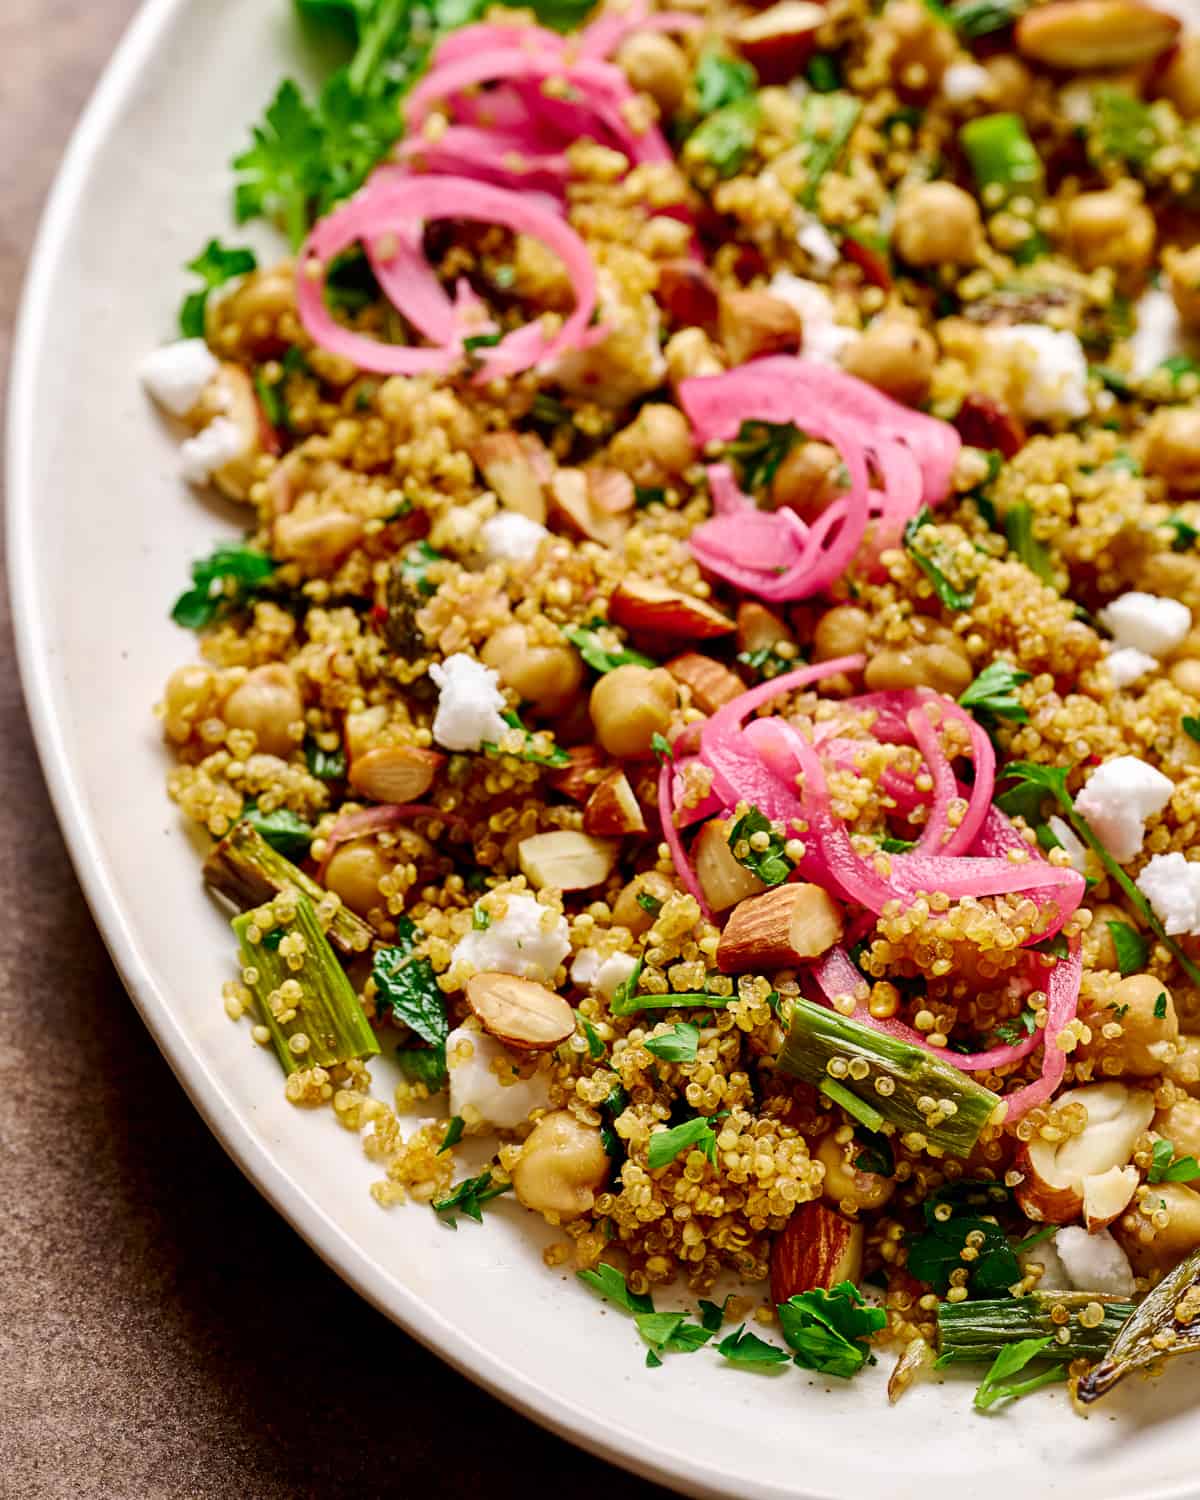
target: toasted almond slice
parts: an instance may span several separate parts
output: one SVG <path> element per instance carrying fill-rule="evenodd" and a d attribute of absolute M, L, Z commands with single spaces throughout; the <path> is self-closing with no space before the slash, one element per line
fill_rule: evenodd
<path fill-rule="evenodd" d="M 1135 0 L 1054 0 L 1023 15 L 1016 28 L 1015 40 L 1018 51 L 1035 61 L 1075 71 L 1135 66 L 1155 58 L 1167 50 L 1178 37 L 1182 25 L 1177 17 Z"/>
<path fill-rule="evenodd" d="M 1018 1154 L 1013 1167 L 1024 1175 L 1016 1190 L 1017 1201 L 1029 1219 L 1053 1223 L 1070 1223 L 1084 1211 L 1086 1185 L 1115 1168 L 1129 1164 L 1138 1137 L 1150 1125 L 1154 1112 L 1154 1094 L 1148 1089 L 1131 1088 L 1116 1081 L 1070 1089 L 1054 1102 L 1060 1108 L 1079 1102 L 1087 1110 L 1088 1122 L 1082 1132 L 1053 1143 L 1037 1136 Z M 1104 1199 L 1104 1188 L 1096 1210 L 1098 1218 Z"/>
<path fill-rule="evenodd" d="M 720 341 L 734 366 L 761 355 L 796 353 L 802 347 L 804 330 L 800 315 L 791 304 L 767 292 L 745 290 L 727 293 L 721 298 L 719 318 Z"/>
<path fill-rule="evenodd" d="M 737 642 L 739 651 L 750 652 L 773 647 L 782 642 L 790 642 L 793 638 L 790 630 L 784 621 L 765 606 L 755 601 L 745 601 L 739 605 L 737 613 Z"/>
<path fill-rule="evenodd" d="M 1084 1223 L 1089 1233 L 1095 1233 L 1113 1223 L 1124 1211 L 1131 1201 L 1140 1181 L 1138 1169 L 1132 1165 L 1111 1167 L 1107 1171 L 1084 1178 L 1082 1184 L 1082 1196 Z"/>
<path fill-rule="evenodd" d="M 518 860 L 522 872 L 536 889 L 550 887 L 563 891 L 589 889 L 604 882 L 614 869 L 620 845 L 614 840 L 597 838 L 571 830 L 557 830 L 524 838 L 518 845 Z"/>
<path fill-rule="evenodd" d="M 728 845 L 729 825 L 717 818 L 704 824 L 691 851 L 698 879 L 706 900 L 713 911 L 719 913 L 767 889 L 764 882 L 737 861 Z"/>
<path fill-rule="evenodd" d="M 820 1201 L 809 1201 L 795 1210 L 784 1228 L 772 1241 L 770 1257 L 770 1286 L 772 1302 L 778 1304 L 801 1292 L 817 1288 L 830 1289 L 846 1280 L 857 1282 L 862 1270 L 864 1230 L 861 1222 L 856 1223 L 835 1212 Z"/>
<path fill-rule="evenodd" d="M 633 509 L 636 502 L 636 490 L 632 478 L 621 469 L 599 465 L 592 465 L 583 470 L 587 477 L 589 499 L 594 510 L 604 515 L 621 515 Z"/>
<path fill-rule="evenodd" d="M 658 268 L 657 300 L 670 320 L 679 327 L 695 327 L 708 331 L 715 331 L 719 309 L 719 295 L 716 281 L 709 270 L 693 258 L 661 262 Z"/>
<path fill-rule="evenodd" d="M 671 588 L 632 575 L 623 580 L 610 597 L 609 620 L 645 637 L 659 636 L 675 640 L 704 640 L 731 633 L 735 628 L 734 622 L 705 601 Z"/>
<path fill-rule="evenodd" d="M 541 524 L 546 521 L 546 497 L 538 465 L 521 438 L 514 432 L 486 433 L 470 447 L 471 456 L 487 482 L 505 507 L 525 515 Z"/>
<path fill-rule="evenodd" d="M 349 780 L 353 788 L 377 803 L 409 803 L 419 798 L 427 792 L 444 757 L 434 752 L 411 746 L 380 746 L 353 758 L 349 773 Z"/>
<path fill-rule="evenodd" d="M 472 976 L 465 985 L 466 999 L 486 1031 L 506 1045 L 518 1050 L 539 1051 L 552 1049 L 572 1035 L 575 1025 L 574 1012 L 565 1000 L 541 984 L 501 972 L 482 972 Z"/>
<path fill-rule="evenodd" d="M 724 930 L 717 951 L 717 967 L 726 974 L 777 969 L 815 958 L 841 940 L 843 926 L 840 908 L 821 886 L 805 883 L 790 883 L 738 903 Z"/>
<path fill-rule="evenodd" d="M 598 784 L 606 773 L 608 758 L 603 750 L 596 744 L 587 744 L 572 747 L 566 751 L 570 763 L 549 775 L 546 779 L 554 789 L 577 803 L 586 804 Z"/>
<path fill-rule="evenodd" d="M 693 704 L 705 713 L 710 714 L 739 696 L 745 691 L 745 685 L 739 677 L 714 659 L 700 653 L 688 652 L 666 663 L 664 668 L 677 681 L 687 686 L 691 691 Z"/>
<path fill-rule="evenodd" d="M 629 525 L 628 515 L 604 509 L 594 500 L 587 470 L 565 467 L 555 474 L 550 487 L 552 503 L 556 511 L 568 521 L 573 529 L 585 538 L 614 549 L 619 547 Z"/>
<path fill-rule="evenodd" d="M 615 836 L 646 833 L 646 824 L 641 808 L 624 772 L 615 767 L 597 784 L 584 809 L 583 826 L 585 834 L 601 836 Z"/>

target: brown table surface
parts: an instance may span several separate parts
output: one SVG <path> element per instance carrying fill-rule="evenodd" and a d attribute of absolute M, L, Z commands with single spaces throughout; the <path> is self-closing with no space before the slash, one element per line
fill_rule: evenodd
<path fill-rule="evenodd" d="M 262 1201 L 202 1125 L 125 996 L 78 889 L 46 795 L 27 724 L 15 666 L 7 596 L 0 593 L 0 897 L 5 915 L 0 942 L 0 1358 L 0 1496 L 131 1500 L 416 1495 L 540 1495 L 567 1474 L 576 1499 L 650 1500 L 662 1491 L 622 1475 L 543 1432 L 467 1382 L 358 1299 Z M 40 206 L 71 127 L 137 0 L 0 0 L 0 114 L 6 141 L 0 157 L 0 368 L 4 368 L 23 270 Z M 312 1328 L 302 1310 L 323 1309 L 323 1326 Z"/>

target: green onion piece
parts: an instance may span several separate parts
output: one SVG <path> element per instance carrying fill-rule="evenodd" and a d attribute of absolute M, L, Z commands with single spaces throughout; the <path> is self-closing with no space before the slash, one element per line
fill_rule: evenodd
<path fill-rule="evenodd" d="M 248 822 L 239 822 L 211 851 L 203 868 L 203 876 L 209 886 L 226 897 L 243 912 L 262 906 L 286 889 L 291 888 L 300 892 L 316 905 L 328 902 L 330 893 L 277 851 Z M 352 957 L 370 949 L 374 934 L 369 925 L 340 903 L 329 919 L 327 938 L 342 954 Z"/>
<path fill-rule="evenodd" d="M 1078 1358 L 1097 1359 L 1105 1352 L 1132 1311 L 1132 1304 L 1101 1295 L 1085 1292 L 1036 1292 L 1017 1298 L 940 1303 L 937 1310 L 938 1325 L 939 1367 L 957 1363 L 984 1363 L 992 1360 L 1004 1348 L 1027 1339 L 1050 1335 L 1051 1340 L 1042 1357 L 1066 1363 Z M 1104 1319 L 1092 1328 L 1080 1323 L 1078 1313 L 1093 1304 L 1100 1304 Z M 1060 1325 L 1052 1317 L 1053 1308 L 1066 1308 L 1069 1321 Z M 1060 1338 L 1060 1327 L 1068 1333 L 1065 1341 Z"/>
<path fill-rule="evenodd" d="M 885 1122 L 882 1114 L 871 1105 L 831 1078 L 827 1078 L 820 1084 L 820 1091 L 837 1104 L 869 1130 L 878 1132 Z"/>
<path fill-rule="evenodd" d="M 1132 1312 L 1103 1359 L 1078 1381 L 1079 1401 L 1089 1404 L 1108 1392 L 1128 1374 L 1178 1354 L 1200 1349 L 1200 1319 L 1196 1315 L 1200 1307 L 1200 1250 L 1195 1250 L 1160 1282 Z"/>
<path fill-rule="evenodd" d="M 793 1001 L 791 1028 L 778 1062 L 783 1070 L 819 1088 L 832 1079 L 827 1064 L 836 1059 L 848 1064 L 860 1059 L 868 1064 L 869 1074 L 860 1081 L 848 1075 L 832 1080 L 903 1133 L 917 1132 L 957 1157 L 968 1156 L 985 1124 L 1001 1101 L 999 1097 L 951 1065 L 921 1048 L 882 1033 L 805 999 Z M 932 1112 L 919 1106 L 933 1101 Z"/>
<path fill-rule="evenodd" d="M 799 141 L 808 148 L 805 160 L 805 185 L 799 196 L 800 205 L 810 210 L 815 209 L 820 185 L 825 176 L 837 163 L 848 143 L 861 113 L 861 101 L 849 93 L 836 91 L 824 93 L 811 92 L 803 99 Z"/>
<path fill-rule="evenodd" d="M 1045 237 L 1037 230 L 1033 217 L 1044 196 L 1045 182 L 1043 165 L 1019 114 L 999 113 L 980 117 L 965 124 L 958 135 L 975 179 L 979 197 L 989 211 L 1008 207 L 1017 199 L 1027 200 L 1033 212 L 1029 215 L 1030 233 L 1013 257 L 1019 263 L 1029 263 L 1047 251 Z"/>
<path fill-rule="evenodd" d="M 310 899 L 296 890 L 294 919 L 286 933 L 299 935 L 305 943 L 301 968 L 293 969 L 279 948 L 266 942 L 267 932 L 252 941 L 250 931 L 258 931 L 256 911 L 241 913 L 231 923 L 238 939 L 244 970 L 255 970 L 257 977 L 249 987 L 286 1073 L 305 1067 L 327 1066 L 380 1053 L 379 1044 L 357 997 L 322 930 Z M 298 981 L 303 993 L 290 1019 L 281 1020 L 270 999 L 288 979 Z M 308 1043 L 299 1051 L 293 1049 L 292 1041 L 303 1035 Z"/>

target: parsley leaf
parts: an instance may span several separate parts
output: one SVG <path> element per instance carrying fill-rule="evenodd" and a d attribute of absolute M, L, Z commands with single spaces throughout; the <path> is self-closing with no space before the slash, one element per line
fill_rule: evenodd
<path fill-rule="evenodd" d="M 788 1363 L 791 1357 L 787 1351 L 762 1339 L 752 1332 L 747 1332 L 744 1324 L 735 1331 L 731 1333 L 716 1346 L 719 1354 L 733 1363 L 765 1367 L 778 1366 Z"/>
<path fill-rule="evenodd" d="M 556 744 L 547 752 L 540 751 L 535 748 L 532 735 L 516 713 L 511 711 L 503 711 L 500 716 L 510 727 L 521 730 L 525 737 L 525 744 L 516 752 L 503 751 L 495 742 L 481 741 L 481 747 L 486 753 L 492 756 L 513 753 L 521 760 L 546 767 L 557 769 L 570 764 L 570 756 L 566 750 Z"/>
<path fill-rule="evenodd" d="M 397 1048 L 395 1054 L 396 1060 L 406 1081 L 423 1084 L 431 1094 L 439 1092 L 446 1085 L 447 1073 L 445 1046 L 441 1044 L 433 1047 L 409 1048 Z"/>
<path fill-rule="evenodd" d="M 735 100 L 716 110 L 700 123 L 686 141 L 683 152 L 684 158 L 688 163 L 712 167 L 720 178 L 727 178 L 736 175 L 755 145 L 762 110 L 755 94 Z"/>
<path fill-rule="evenodd" d="M 458 1115 L 454 1115 L 449 1119 L 445 1136 L 436 1154 L 440 1155 L 449 1150 L 460 1142 L 464 1133 L 465 1123 L 462 1117 Z"/>
<path fill-rule="evenodd" d="M 187 264 L 185 269 L 198 275 L 203 283 L 203 288 L 187 295 L 180 308 L 179 319 L 180 332 L 184 338 L 203 338 L 205 333 L 207 304 L 210 293 L 231 280 L 257 269 L 257 260 L 251 249 L 225 247 L 216 239 L 211 239 L 198 256 Z"/>
<path fill-rule="evenodd" d="M 1109 920 L 1106 924 L 1111 936 L 1117 959 L 1118 969 L 1123 977 L 1140 972 L 1145 968 L 1149 951 L 1149 944 L 1133 927 L 1121 921 Z"/>
<path fill-rule="evenodd" d="M 850 1378 L 868 1362 L 875 1362 L 865 1340 L 886 1325 L 886 1313 L 881 1309 L 867 1306 L 861 1294 L 852 1282 L 844 1281 L 831 1290 L 815 1289 L 798 1294 L 778 1306 L 778 1313 L 783 1337 L 794 1352 L 794 1361 L 797 1365 L 841 1378 Z"/>
<path fill-rule="evenodd" d="M 651 748 L 655 758 L 660 766 L 668 762 L 674 762 L 675 757 L 673 749 L 669 741 L 660 732 L 654 732 L 651 741 Z"/>
<path fill-rule="evenodd" d="M 895 1172 L 894 1150 L 890 1138 L 883 1133 L 870 1130 L 860 1125 L 854 1131 L 854 1139 L 862 1148 L 853 1161 L 853 1166 L 856 1171 L 868 1172 L 890 1178 Z"/>
<path fill-rule="evenodd" d="M 948 1289 L 951 1272 L 968 1267 L 970 1291 L 982 1295 L 1006 1295 L 1009 1287 L 1021 1279 L 1019 1264 L 1004 1232 L 992 1219 L 979 1216 L 975 1209 L 989 1206 L 989 1190 L 997 1185 L 959 1183 L 957 1199 L 943 1191 L 933 1195 L 924 1204 L 925 1230 L 909 1239 L 908 1268 L 913 1275 L 943 1293 Z M 969 1236 L 979 1236 L 976 1258 L 967 1262 L 961 1258 Z M 938 1211 L 951 1202 L 952 1212 L 949 1218 L 940 1217 Z"/>
<path fill-rule="evenodd" d="M 916 564 L 932 584 L 939 600 L 950 610 L 959 611 L 970 608 L 974 601 L 975 583 L 973 579 L 962 591 L 955 587 L 944 574 L 937 560 L 944 547 L 940 540 L 922 541 L 922 531 L 935 523 L 928 507 L 924 506 L 906 525 L 903 536 L 904 545 Z"/>
<path fill-rule="evenodd" d="M 785 883 L 795 867 L 785 854 L 785 839 L 773 829 L 769 819 L 757 809 L 752 808 L 745 815 L 735 821 L 728 836 L 728 845 L 738 862 L 760 878 L 768 887 Z M 768 841 L 763 849 L 754 848 L 753 835 L 766 834 Z M 747 845 L 745 853 L 738 853 L 739 844 Z"/>
<path fill-rule="evenodd" d="M 653 1299 L 650 1295 L 636 1293 L 629 1290 L 624 1275 L 610 1264 L 601 1261 L 594 1268 L 577 1271 L 577 1277 L 601 1296 L 635 1316 L 654 1313 Z"/>
<path fill-rule="evenodd" d="M 304 741 L 304 752 L 307 766 L 311 775 L 320 780 L 328 782 L 335 782 L 345 779 L 347 772 L 347 759 L 344 750 L 340 748 L 331 752 L 324 751 L 311 735 Z"/>
<path fill-rule="evenodd" d="M 700 114 L 708 115 L 730 103 L 748 97 L 754 93 L 757 80 L 754 68 L 746 62 L 719 54 L 710 52 L 700 60 L 692 81 Z"/>
<path fill-rule="evenodd" d="M 580 1016 L 580 1020 L 587 1042 L 589 1058 L 594 1061 L 601 1059 L 605 1053 L 605 1044 L 598 1034 L 594 1026 L 588 1021 L 586 1017 Z"/>
<path fill-rule="evenodd" d="M 712 1333 L 701 1325 L 689 1322 L 684 1312 L 650 1312 L 635 1314 L 635 1323 L 640 1334 L 656 1355 L 666 1352 L 693 1352 L 708 1343 L 712 1337 Z"/>
<path fill-rule="evenodd" d="M 714 1333 L 719 1331 L 724 1322 L 725 1303 L 718 1305 L 707 1299 L 700 1299 L 698 1304 L 700 1312 L 700 1321 L 703 1327 Z"/>
<path fill-rule="evenodd" d="M 495 1198 L 513 1190 L 511 1183 L 495 1185 L 489 1168 L 477 1176 L 459 1183 L 449 1196 L 431 1204 L 432 1209 L 451 1229 L 457 1229 L 456 1213 L 460 1212 L 478 1223 L 482 1223 L 482 1211 L 485 1204 Z"/>
<path fill-rule="evenodd" d="M 199 630 L 226 614 L 243 607 L 252 599 L 259 586 L 271 578 L 276 565 L 266 554 L 245 545 L 219 544 L 207 558 L 194 561 L 191 566 L 192 587 L 177 599 L 171 611 L 171 619 L 185 628 Z"/>
<path fill-rule="evenodd" d="M 699 1147 L 714 1165 L 716 1160 L 716 1135 L 708 1119 L 702 1116 L 698 1116 L 674 1127 L 655 1131 L 650 1136 L 647 1149 L 647 1164 L 652 1171 L 667 1165 L 683 1152 L 693 1147 Z"/>
<path fill-rule="evenodd" d="M 1170 528 L 1175 534 L 1171 544 L 1173 551 L 1182 553 L 1190 551 L 1200 537 L 1200 530 L 1178 515 L 1173 515 L 1166 518 L 1162 524 Z"/>
<path fill-rule="evenodd" d="M 1159 365 L 1157 369 L 1169 374 L 1172 378 L 1173 383 L 1177 384 L 1186 375 L 1200 374 L 1200 364 L 1190 356 L 1179 353 L 1164 360 Z"/>
<path fill-rule="evenodd" d="M 296 864 L 307 857 L 314 832 L 313 827 L 292 810 L 282 806 L 270 812 L 262 812 L 255 802 L 244 807 L 242 818 L 276 851 Z"/>
<path fill-rule="evenodd" d="M 773 646 L 764 646 L 755 649 L 738 653 L 736 660 L 749 667 L 760 680 L 769 680 L 787 671 L 794 670 L 798 663 L 793 659 L 786 659 L 778 654 Z"/>
<path fill-rule="evenodd" d="M 737 438 L 726 446 L 725 453 L 736 469 L 742 489 L 751 493 L 769 488 L 781 464 L 803 436 L 793 423 L 778 424 L 754 420 L 742 421 Z"/>
<path fill-rule="evenodd" d="M 1174 1159 L 1174 1145 L 1168 1138 L 1155 1141 L 1152 1150 L 1152 1160 L 1146 1177 L 1149 1183 L 1176 1182 L 1188 1182 L 1200 1176 L 1200 1164 L 1192 1154 Z"/>
<path fill-rule="evenodd" d="M 678 1063 L 690 1063 L 696 1060 L 700 1037 L 699 1028 L 687 1022 L 678 1021 L 666 1032 L 644 1040 L 642 1045 L 653 1055 L 663 1061 Z"/>
<path fill-rule="evenodd" d="M 1009 28 L 1026 12 L 1030 0 L 954 0 L 945 10 L 946 19 L 962 37 L 971 40 Z"/>
<path fill-rule="evenodd" d="M 662 909 L 662 901 L 645 890 L 638 892 L 635 898 L 637 905 L 655 918 Z"/>
<path fill-rule="evenodd" d="M 811 211 L 815 210 L 820 183 L 841 157 L 858 121 L 862 108 L 861 101 L 848 92 L 810 92 L 801 102 L 801 121 L 797 141 L 804 151 L 805 184 L 799 196 L 800 205 Z"/>
<path fill-rule="evenodd" d="M 379 1010 L 389 1010 L 393 1019 L 407 1026 L 432 1047 L 444 1046 L 450 1030 L 444 994 L 437 984 L 434 968 L 428 959 L 413 957 L 419 931 L 411 919 L 402 916 L 396 919 L 397 941 L 393 946 L 381 948 L 375 954 L 372 976 L 376 989 L 376 1005 Z"/>
<path fill-rule="evenodd" d="M 1033 535 L 1033 512 L 1028 502 L 1020 502 L 1009 507 L 1004 520 L 1005 533 L 1010 548 L 1023 563 L 1044 583 L 1050 585 L 1053 581 L 1053 569 L 1048 549 Z"/>
<path fill-rule="evenodd" d="M 579 651 L 584 662 L 602 675 L 623 665 L 632 664 L 651 668 L 657 665 L 650 657 L 629 648 L 610 650 L 603 645 L 594 628 L 577 626 L 563 628 L 562 633 Z"/>
<path fill-rule="evenodd" d="M 983 670 L 960 696 L 958 700 L 961 706 L 976 710 L 981 714 L 1004 718 L 1016 723 L 1027 723 L 1028 712 L 1015 696 L 1015 688 L 1030 680 L 1030 674 L 1005 661 L 996 660 Z"/>
<path fill-rule="evenodd" d="M 1052 1335 L 1018 1341 L 1001 1349 L 976 1391 L 973 1404 L 976 1410 L 985 1411 L 997 1402 L 1016 1399 L 1052 1382 L 1066 1380 L 1068 1371 L 1062 1363 L 1056 1364 L 1044 1372 L 1021 1382 L 1005 1384 L 1009 1377 L 1024 1369 L 1030 1362 L 1038 1358 L 1052 1342 Z"/>
<path fill-rule="evenodd" d="M 1193 716 L 1183 716 L 1181 722 L 1181 726 L 1185 732 L 1194 740 L 1200 742 L 1200 718 Z"/>
<path fill-rule="evenodd" d="M 1165 991 L 1159 994 L 1156 998 L 1153 1009 L 1153 1014 L 1156 1019 L 1162 1019 L 1166 1017 L 1167 1003 L 1167 997 Z"/>

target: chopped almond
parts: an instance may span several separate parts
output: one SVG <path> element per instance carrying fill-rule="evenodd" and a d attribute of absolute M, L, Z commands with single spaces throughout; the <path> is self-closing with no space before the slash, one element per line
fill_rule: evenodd
<path fill-rule="evenodd" d="M 824 5 L 805 0 L 779 0 L 776 4 L 751 15 L 734 26 L 732 36 L 742 55 L 753 64 L 763 83 L 787 83 L 801 71 L 815 49 L 816 32 L 829 18 Z"/>
<path fill-rule="evenodd" d="M 471 457 L 504 506 L 542 524 L 546 519 L 546 499 L 543 480 L 538 471 L 538 465 L 521 438 L 514 432 L 487 433 L 470 446 Z"/>
<path fill-rule="evenodd" d="M 520 868 L 535 889 L 552 888 L 564 891 L 589 889 L 603 883 L 611 873 L 616 863 L 619 845 L 615 840 L 598 838 L 571 830 L 557 830 L 524 838 L 518 845 L 518 857 Z"/>
<path fill-rule="evenodd" d="M 745 691 L 745 685 L 739 677 L 714 659 L 699 653 L 688 652 L 665 663 L 665 668 L 677 682 L 685 685 L 691 690 L 692 700 L 696 707 L 709 714 L 738 697 Z"/>
<path fill-rule="evenodd" d="M 754 291 L 736 291 L 724 295 L 721 300 L 719 322 L 721 342 L 734 365 L 768 354 L 792 354 L 799 351 L 803 342 L 803 324 L 799 313 L 787 302 L 766 292 Z"/>
<path fill-rule="evenodd" d="M 565 467 L 556 473 L 550 487 L 552 503 L 556 511 L 568 521 L 573 529 L 584 538 L 614 549 L 619 547 L 630 522 L 627 516 L 604 509 L 595 501 L 587 470 Z"/>
<path fill-rule="evenodd" d="M 772 1301 L 778 1304 L 801 1292 L 817 1288 L 830 1289 L 844 1281 L 857 1282 L 862 1270 L 864 1231 L 862 1223 L 849 1220 L 818 1201 L 809 1201 L 796 1208 L 783 1230 L 772 1240 L 770 1260 L 770 1288 Z"/>
<path fill-rule="evenodd" d="M 710 908 L 717 913 L 726 910 L 747 898 L 766 890 L 765 883 L 736 860 L 728 844 L 729 825 L 722 820 L 714 819 L 704 824 L 693 846 L 691 853 L 699 882 Z"/>
<path fill-rule="evenodd" d="M 597 744 L 584 744 L 571 747 L 566 752 L 570 763 L 561 769 L 552 772 L 547 778 L 551 787 L 577 803 L 586 804 L 605 772 L 609 759 Z"/>
<path fill-rule="evenodd" d="M 574 1012 L 567 1002 L 543 985 L 505 973 L 481 972 L 466 981 L 465 992 L 469 1004 L 486 1031 L 506 1045 L 519 1050 L 536 1051 L 552 1049 L 571 1036 L 575 1028 Z"/>
<path fill-rule="evenodd" d="M 791 883 L 739 902 L 726 925 L 717 952 L 718 968 L 727 974 L 783 968 L 815 958 L 841 940 L 843 926 L 840 908 L 823 888 L 815 884 Z"/>
<path fill-rule="evenodd" d="M 1154 1112 L 1154 1094 L 1148 1089 L 1132 1088 L 1114 1081 L 1070 1089 L 1055 1100 L 1057 1109 L 1080 1103 L 1088 1113 L 1084 1130 L 1061 1141 L 1049 1141 L 1037 1134 L 1015 1159 L 1014 1168 L 1023 1175 L 1016 1189 L 1016 1199 L 1028 1218 L 1038 1222 L 1069 1223 L 1081 1215 L 1090 1193 L 1093 1215 L 1099 1224 L 1108 1205 L 1119 1192 L 1117 1179 L 1103 1181 L 1114 1167 L 1124 1167 L 1130 1162 L 1138 1137 L 1150 1125 Z"/>
<path fill-rule="evenodd" d="M 597 784 L 583 812 L 583 829 L 586 834 L 598 836 L 615 836 L 646 833 L 646 824 L 642 811 L 624 772 L 615 767 Z"/>
<path fill-rule="evenodd" d="M 673 640 L 704 640 L 731 633 L 736 628 L 733 621 L 702 599 L 635 576 L 629 576 L 621 582 L 611 596 L 608 614 L 611 621 L 643 636 L 662 637 Z"/>
<path fill-rule="evenodd" d="M 354 789 L 374 801 L 384 803 L 408 803 L 418 799 L 427 792 L 444 757 L 434 752 L 411 746 L 381 746 L 354 757 L 349 770 L 349 780 Z"/>

